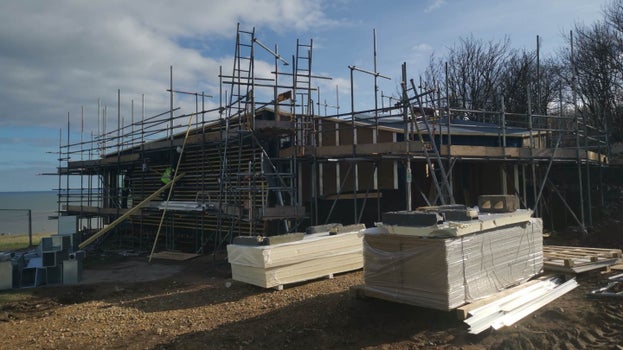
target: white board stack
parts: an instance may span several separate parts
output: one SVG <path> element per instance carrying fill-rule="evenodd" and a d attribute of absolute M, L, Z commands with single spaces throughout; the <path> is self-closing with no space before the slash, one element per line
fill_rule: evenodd
<path fill-rule="evenodd" d="M 433 225 L 428 229 L 429 235 L 422 226 L 410 231 L 407 227 L 379 227 L 366 230 L 364 237 L 364 293 L 369 296 L 419 306 L 442 310 L 452 310 L 466 303 L 482 298 L 523 282 L 540 273 L 543 265 L 542 220 L 519 213 L 495 214 L 497 224 L 493 225 L 490 215 L 483 215 L 484 219 L 452 224 Z M 444 228 L 448 228 L 448 236 L 441 237 Z"/>
<path fill-rule="evenodd" d="M 251 245 L 231 244 L 227 246 L 228 260 L 231 265 L 233 280 L 244 282 L 265 288 L 274 288 L 281 289 L 283 285 L 332 276 L 333 274 L 361 269 L 363 265 L 362 242 L 363 236 L 362 229 L 350 232 L 343 232 L 332 235 L 328 232 L 322 232 L 304 235 L 304 239 L 292 242 L 270 245 Z"/>

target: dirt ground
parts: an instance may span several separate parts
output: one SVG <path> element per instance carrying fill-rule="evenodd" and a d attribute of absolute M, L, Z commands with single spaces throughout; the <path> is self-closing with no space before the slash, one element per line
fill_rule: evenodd
<path fill-rule="evenodd" d="M 587 292 L 604 285 L 606 276 L 598 272 L 579 275 L 580 287 L 544 307 L 511 327 L 474 336 L 467 333 L 467 327 L 451 312 L 443 312 L 367 298 L 357 298 L 349 288 L 363 283 L 363 271 L 335 275 L 335 279 L 324 279 L 288 286 L 283 290 L 264 289 L 231 280 L 229 267 L 224 260 L 203 256 L 192 260 L 180 262 L 155 260 L 149 265 L 146 257 L 118 257 L 85 270 L 85 282 L 75 286 L 52 286 L 28 290 L 29 298 L 7 302 L 0 306 L 0 349 L 344 349 L 623 349 L 623 299 L 599 300 L 586 298 Z"/>

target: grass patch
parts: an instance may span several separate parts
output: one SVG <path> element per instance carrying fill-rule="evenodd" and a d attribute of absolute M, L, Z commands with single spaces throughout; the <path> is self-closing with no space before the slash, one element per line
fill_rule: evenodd
<path fill-rule="evenodd" d="M 32 291 L 14 290 L 10 290 L 8 291 L 0 292 L 0 305 L 5 305 L 6 303 L 17 302 L 27 300 L 32 298 L 33 296 Z"/>
<path fill-rule="evenodd" d="M 29 238 L 28 234 L 4 234 L 0 236 L 0 251 L 9 251 L 20 250 L 29 248 Z M 47 237 L 53 234 L 48 232 L 46 233 L 38 233 L 32 235 L 32 240 L 33 246 L 38 246 L 42 237 Z"/>

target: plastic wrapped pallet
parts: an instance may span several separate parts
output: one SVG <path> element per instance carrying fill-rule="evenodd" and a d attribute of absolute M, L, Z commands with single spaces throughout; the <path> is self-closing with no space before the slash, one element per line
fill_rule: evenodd
<path fill-rule="evenodd" d="M 540 219 L 531 218 L 527 221 L 458 237 L 436 238 L 387 233 L 376 233 L 366 232 L 364 239 L 364 277 L 366 294 L 389 300 L 420 306 L 443 310 L 450 310 L 474 300 L 485 297 L 513 285 L 522 283 L 540 272 L 543 264 L 542 251 L 542 223 Z"/>
<path fill-rule="evenodd" d="M 363 237 L 361 230 L 350 232 L 345 232 L 334 235 L 324 232 L 306 235 L 302 240 L 274 245 L 254 246 L 233 244 L 227 245 L 228 260 L 232 268 L 232 276 L 234 280 L 256 285 L 265 288 L 280 287 L 287 284 L 305 281 L 335 274 L 359 269 L 363 267 L 362 241 Z"/>

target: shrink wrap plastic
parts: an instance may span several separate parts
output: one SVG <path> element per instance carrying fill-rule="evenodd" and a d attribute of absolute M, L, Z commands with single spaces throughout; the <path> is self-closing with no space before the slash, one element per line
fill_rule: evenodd
<path fill-rule="evenodd" d="M 531 217 L 528 221 L 477 233 L 452 238 L 432 238 L 386 233 L 374 229 L 365 231 L 363 247 L 364 257 L 364 275 L 365 289 L 377 297 L 408 304 L 443 310 L 451 310 L 464 304 L 487 296 L 509 287 L 526 281 L 540 272 L 543 265 L 542 220 Z"/>

